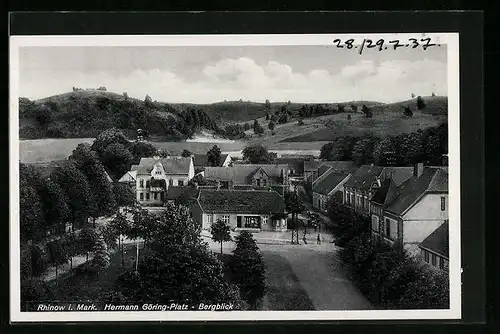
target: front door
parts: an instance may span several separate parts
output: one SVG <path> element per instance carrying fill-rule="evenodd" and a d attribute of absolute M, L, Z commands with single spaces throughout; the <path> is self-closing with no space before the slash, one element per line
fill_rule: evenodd
<path fill-rule="evenodd" d="M 240 228 L 242 227 L 242 218 L 241 216 L 237 216 L 237 227 Z"/>

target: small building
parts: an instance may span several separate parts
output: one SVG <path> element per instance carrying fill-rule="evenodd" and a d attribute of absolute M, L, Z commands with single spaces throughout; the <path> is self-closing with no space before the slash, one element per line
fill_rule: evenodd
<path fill-rule="evenodd" d="M 373 239 L 393 244 L 396 242 L 400 243 L 411 252 L 417 252 L 419 244 L 442 224 L 444 220 L 448 220 L 448 170 L 441 167 L 425 167 L 421 164 L 417 164 L 414 168 L 414 175 L 398 186 L 393 179 L 385 180 L 373 196 L 370 207 L 371 217 L 371 230 Z"/>
<path fill-rule="evenodd" d="M 208 156 L 205 154 L 195 154 L 191 157 L 193 157 L 193 161 L 195 169 L 196 170 L 200 170 L 205 168 L 206 167 L 227 167 L 231 165 L 232 159 L 230 155 L 228 154 L 221 154 L 220 158 L 220 162 L 218 166 L 213 166 L 208 160 Z"/>
<path fill-rule="evenodd" d="M 370 201 L 374 194 L 380 187 L 384 179 L 391 178 L 397 187 L 413 176 L 413 167 L 385 167 L 370 165 L 364 165 L 355 171 L 348 181 L 344 185 L 344 197 L 343 201 L 345 205 L 353 209 L 360 214 L 370 215 Z"/>
<path fill-rule="evenodd" d="M 334 168 L 330 168 L 313 182 L 312 188 L 313 194 L 313 207 L 321 211 L 326 212 L 327 208 L 326 205 L 331 197 L 337 198 L 342 203 L 343 195 L 343 186 L 350 176 L 350 174 L 345 172 L 337 172 Z"/>
<path fill-rule="evenodd" d="M 139 165 L 132 165 L 131 170 L 125 174 L 120 178 L 120 182 L 128 183 L 133 186 L 135 178 L 135 184 L 136 198 L 139 203 L 145 206 L 160 206 L 164 204 L 167 188 L 174 186 L 185 186 L 194 176 L 194 165 L 191 157 L 168 157 L 164 158 L 156 157 L 151 158 L 141 158 Z"/>
<path fill-rule="evenodd" d="M 236 164 L 231 167 L 206 167 L 204 173 L 204 179 L 208 182 L 215 182 L 219 184 L 221 189 L 234 189 L 240 186 L 251 186 L 257 188 L 267 188 L 271 186 L 289 186 L 288 165 L 268 164 Z"/>
<path fill-rule="evenodd" d="M 262 231 L 285 231 L 287 227 L 284 217 L 285 211 L 284 197 L 274 191 L 264 190 L 209 190 L 200 188 L 197 199 L 191 203 L 191 210 L 194 220 L 201 224 L 202 229 L 209 230 L 212 224 L 219 219 L 229 224 L 232 230 L 236 231 L 245 230 L 250 230 L 255 232 Z"/>
<path fill-rule="evenodd" d="M 449 223 L 450 222 L 446 221 L 420 243 L 419 247 L 421 252 L 421 257 L 423 261 L 427 263 L 434 268 L 438 268 L 444 271 L 448 271 L 449 267 Z"/>

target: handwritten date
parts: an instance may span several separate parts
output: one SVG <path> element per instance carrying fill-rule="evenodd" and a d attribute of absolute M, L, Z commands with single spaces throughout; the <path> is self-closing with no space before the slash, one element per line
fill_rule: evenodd
<path fill-rule="evenodd" d="M 359 54 L 362 54 L 365 49 L 375 49 L 379 51 L 387 50 L 389 49 L 396 50 L 399 48 L 408 48 L 415 49 L 421 47 L 424 51 L 431 47 L 440 46 L 440 44 L 433 43 L 430 37 L 426 38 L 419 39 L 415 38 L 410 38 L 406 41 L 396 40 L 391 40 L 387 41 L 384 39 L 373 40 L 371 39 L 363 39 L 360 43 L 353 39 L 348 39 L 344 41 L 337 39 L 333 40 L 333 44 L 334 44 L 339 48 L 353 49 L 357 50 Z"/>

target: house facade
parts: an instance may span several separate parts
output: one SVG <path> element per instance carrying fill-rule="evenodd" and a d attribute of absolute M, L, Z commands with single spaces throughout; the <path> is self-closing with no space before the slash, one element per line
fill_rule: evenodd
<path fill-rule="evenodd" d="M 441 225 L 425 239 L 419 244 L 421 260 L 426 263 L 430 265 L 431 268 L 440 270 L 444 271 L 448 271 L 449 267 L 449 223 L 450 222 L 446 221 Z"/>
<path fill-rule="evenodd" d="M 364 165 L 355 171 L 348 181 L 344 185 L 344 190 L 343 203 L 357 212 L 364 215 L 369 216 L 371 209 L 371 198 L 380 187 L 383 181 L 388 178 L 391 178 L 397 186 L 398 186 L 410 178 L 413 174 L 413 167 L 385 167 L 369 165 Z"/>
<path fill-rule="evenodd" d="M 285 212 L 285 205 L 283 196 L 274 191 L 266 190 L 226 190 L 200 189 L 196 200 L 193 200 L 190 207 L 194 220 L 199 223 L 204 230 L 210 230 L 212 224 L 219 219 L 229 224 L 230 228 L 235 231 L 248 230 L 256 232 L 261 231 L 286 231 L 287 228 L 284 216 Z"/>
<path fill-rule="evenodd" d="M 448 175 L 447 170 L 440 167 L 424 167 L 421 163 L 414 167 L 414 175 L 406 181 L 398 186 L 393 180 L 386 180 L 373 196 L 370 203 L 371 223 L 371 230 L 373 239 L 391 244 L 398 242 L 411 252 L 418 252 L 418 245 L 441 225 L 448 217 Z"/>
<path fill-rule="evenodd" d="M 343 198 L 343 187 L 351 175 L 347 173 L 337 172 L 332 168 L 330 169 L 313 182 L 312 188 L 313 194 L 313 207 L 318 210 L 325 212 L 327 211 L 327 204 L 329 200 L 332 196 L 336 198 L 341 202 Z"/>
<path fill-rule="evenodd" d="M 132 166 L 130 171 L 120 178 L 120 182 L 128 183 L 135 189 L 137 201 L 141 204 L 147 206 L 157 206 L 162 205 L 165 201 L 167 188 L 174 186 L 186 186 L 190 180 L 194 177 L 194 165 L 191 157 L 168 157 L 164 158 L 155 157 L 151 158 L 141 158 L 140 163 Z"/>

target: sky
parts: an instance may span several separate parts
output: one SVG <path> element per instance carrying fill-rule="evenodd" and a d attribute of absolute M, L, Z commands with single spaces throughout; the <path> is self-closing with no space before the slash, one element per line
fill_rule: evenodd
<path fill-rule="evenodd" d="M 344 102 L 356 100 L 391 102 L 409 99 L 412 93 L 416 95 L 447 95 L 447 60 L 446 45 L 425 50 L 401 48 L 397 50 L 365 50 L 362 55 L 353 50 L 339 49 L 334 46 L 242 46 L 138 47 L 21 47 L 19 53 L 19 96 L 37 99 L 72 91 L 72 87 L 89 88 L 106 87 L 108 91 L 119 93 L 127 92 L 129 96 L 142 99 L 148 94 L 153 100 L 175 103 L 208 103 L 241 99 L 262 102 L 268 99 L 272 102 Z"/>

